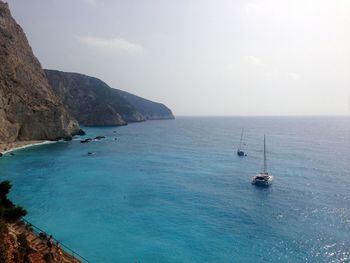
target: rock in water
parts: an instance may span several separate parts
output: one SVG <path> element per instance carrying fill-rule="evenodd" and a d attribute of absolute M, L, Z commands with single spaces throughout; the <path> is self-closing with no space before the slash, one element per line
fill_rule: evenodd
<path fill-rule="evenodd" d="M 0 142 L 12 142 L 18 140 L 53 140 L 59 138 L 68 138 L 76 134 L 79 130 L 79 126 L 76 120 L 71 117 L 65 109 L 61 100 L 53 91 L 49 85 L 45 75 L 38 60 L 34 55 L 30 46 L 22 29 L 12 17 L 8 5 L 0 0 Z"/>
<path fill-rule="evenodd" d="M 92 138 L 86 138 L 88 139 L 81 140 L 80 143 L 88 143 L 92 141 Z"/>
<path fill-rule="evenodd" d="M 80 129 L 79 130 L 77 134 L 77 135 L 82 136 L 86 135 L 86 132 L 84 130 Z"/>

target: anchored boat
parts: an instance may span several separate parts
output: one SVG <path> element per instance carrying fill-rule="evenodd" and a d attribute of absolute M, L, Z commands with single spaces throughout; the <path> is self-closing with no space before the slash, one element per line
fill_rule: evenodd
<path fill-rule="evenodd" d="M 264 134 L 264 171 L 256 175 L 252 178 L 252 183 L 253 185 L 262 186 L 267 186 L 271 185 L 274 177 L 267 172 L 266 155 L 266 138 Z"/>
<path fill-rule="evenodd" d="M 242 149 L 242 142 L 244 130 L 244 128 L 242 128 L 240 142 L 239 147 L 237 151 L 237 155 L 241 157 L 244 156 L 245 156 L 245 154 L 243 150 Z"/>

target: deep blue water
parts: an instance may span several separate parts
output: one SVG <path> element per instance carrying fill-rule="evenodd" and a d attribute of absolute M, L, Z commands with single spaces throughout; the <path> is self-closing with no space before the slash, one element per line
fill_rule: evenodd
<path fill-rule="evenodd" d="M 172 262 L 350 262 L 350 117 L 318 118 L 285 117 L 233 118 L 179 118 L 173 121 L 152 121 L 115 128 L 86 128 L 88 136 L 107 135 L 106 139 L 82 145 L 78 140 L 34 147 L 16 152 L 16 156 L 7 156 L 0 159 L 0 179 L 10 179 L 14 185 L 11 197 L 15 202 L 26 207 L 29 213 L 27 219 L 44 229 L 91 261 L 98 263 L 121 262 L 139 263 Z M 261 171 L 263 163 L 263 133 L 267 136 L 268 169 L 276 178 L 271 188 L 257 188 L 250 184 L 251 177 Z M 246 128 L 244 139 L 247 157 L 239 158 L 235 153 L 242 127 Z M 86 153 L 95 152 L 91 157 Z"/>

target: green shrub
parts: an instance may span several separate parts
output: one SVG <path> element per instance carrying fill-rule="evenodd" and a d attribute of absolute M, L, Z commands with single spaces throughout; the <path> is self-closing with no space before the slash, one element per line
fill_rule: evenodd
<path fill-rule="evenodd" d="M 0 218 L 4 219 L 7 222 L 14 222 L 20 219 L 21 217 L 26 215 L 27 213 L 25 209 L 19 206 L 14 205 L 8 198 L 7 196 L 9 193 L 12 186 L 10 182 L 8 181 L 4 181 L 0 183 Z"/>
<path fill-rule="evenodd" d="M 4 240 L 7 232 L 7 223 L 11 222 L 15 222 L 27 214 L 26 210 L 20 206 L 16 206 L 9 200 L 7 196 L 10 191 L 12 186 L 9 181 L 0 182 L 0 263 L 4 263 L 6 259 L 7 245 Z"/>
<path fill-rule="evenodd" d="M 14 222 L 18 220 L 22 217 L 26 215 L 27 213 L 25 209 L 19 206 L 15 206 L 4 210 L 3 218 L 8 222 Z"/>
<path fill-rule="evenodd" d="M 11 185 L 10 181 L 7 180 L 0 183 L 0 198 L 4 198 L 5 196 L 5 199 L 8 193 L 9 193 L 12 186 L 12 183 Z"/>

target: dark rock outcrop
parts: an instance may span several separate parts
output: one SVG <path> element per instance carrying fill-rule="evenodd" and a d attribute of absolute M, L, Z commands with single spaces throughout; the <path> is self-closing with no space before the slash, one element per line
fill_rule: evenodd
<path fill-rule="evenodd" d="M 174 117 L 169 109 L 162 104 L 153 102 L 120 90 L 111 88 L 105 83 L 99 79 L 81 74 L 64 72 L 53 70 L 44 70 L 50 84 L 56 93 L 63 101 L 67 109 L 81 124 L 89 126 L 118 125 L 124 125 L 130 122 L 135 122 L 144 121 L 148 119 L 173 119 Z"/>
<path fill-rule="evenodd" d="M 19 140 L 53 140 L 53 139 L 70 137 L 78 132 L 79 128 L 77 121 L 72 118 L 65 109 L 61 100 L 52 90 L 48 82 L 39 62 L 34 55 L 30 46 L 22 29 L 12 17 L 8 5 L 0 0 L 0 142 L 11 142 Z"/>
<path fill-rule="evenodd" d="M 84 130 L 80 129 L 79 130 L 77 134 L 77 135 L 82 136 L 86 135 L 86 132 Z"/>
<path fill-rule="evenodd" d="M 86 138 L 88 139 L 81 140 L 80 143 L 88 143 L 92 141 L 92 138 Z"/>

